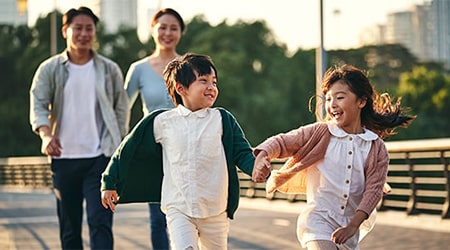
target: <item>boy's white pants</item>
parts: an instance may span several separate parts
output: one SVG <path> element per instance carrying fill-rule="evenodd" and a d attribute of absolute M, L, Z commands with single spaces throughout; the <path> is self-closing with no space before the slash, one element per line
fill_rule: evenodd
<path fill-rule="evenodd" d="M 227 241 L 229 230 L 229 221 L 226 212 L 224 212 L 216 216 L 204 218 L 192 218 L 177 210 L 173 209 L 168 210 L 166 216 L 170 239 L 171 249 L 176 250 L 180 250 L 191 249 L 195 250 L 200 249 L 207 250 L 212 249 L 216 250 L 223 249 L 227 249 Z"/>

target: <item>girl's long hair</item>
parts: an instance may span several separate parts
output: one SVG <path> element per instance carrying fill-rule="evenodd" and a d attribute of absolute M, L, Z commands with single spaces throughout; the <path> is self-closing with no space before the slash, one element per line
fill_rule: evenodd
<path fill-rule="evenodd" d="M 400 96 L 395 103 L 388 93 L 379 94 L 371 84 L 365 73 L 359 69 L 351 65 L 343 65 L 329 68 L 325 73 L 322 83 L 322 92 L 324 96 L 327 93 L 331 86 L 338 81 L 341 81 L 348 85 L 351 91 L 359 98 L 366 100 L 366 104 L 361 112 L 361 122 L 364 127 L 378 134 L 380 138 L 385 139 L 398 133 L 394 130 L 398 127 L 406 127 L 414 120 L 416 116 L 405 114 L 404 111 L 407 111 L 407 108 L 401 106 L 401 98 Z M 332 119 L 327 113 L 326 120 Z"/>

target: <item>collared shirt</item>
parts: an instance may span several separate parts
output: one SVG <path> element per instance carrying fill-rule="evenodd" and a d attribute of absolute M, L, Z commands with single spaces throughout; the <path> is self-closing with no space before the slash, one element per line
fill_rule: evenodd
<path fill-rule="evenodd" d="M 203 218 L 217 215 L 226 211 L 228 192 L 228 175 L 225 154 L 221 139 L 223 130 L 220 111 L 208 108 L 192 112 L 180 104 L 177 108 L 165 112 L 155 117 L 154 128 L 155 142 L 162 144 L 163 158 L 163 168 L 164 174 L 162 188 L 161 207 L 164 212 L 170 209 L 176 209 L 193 218 Z"/>
<path fill-rule="evenodd" d="M 309 240 L 329 240 L 330 236 L 337 227 L 348 225 L 362 199 L 362 196 L 365 190 L 365 183 L 364 168 L 366 160 L 372 145 L 372 141 L 378 138 L 376 134 L 368 130 L 364 129 L 364 133 L 358 134 L 348 134 L 343 130 L 332 123 L 328 123 L 328 128 L 332 136 L 323 160 L 316 165 L 307 169 L 307 204 L 303 209 L 298 220 L 298 236 L 303 247 Z M 357 245 L 359 240 L 372 229 L 374 221 L 374 211 L 366 221 L 360 226 L 361 234 L 361 238 L 359 231 L 344 244 L 339 246 L 339 249 L 358 249 Z"/>
<path fill-rule="evenodd" d="M 379 137 L 374 133 L 365 129 L 363 134 L 348 134 L 343 130 L 332 123 L 328 123 L 328 128 L 332 136 L 324 158 L 315 168 L 308 168 L 308 203 L 316 204 L 317 207 L 326 208 L 334 213 L 344 216 L 352 216 L 361 201 L 365 186 L 364 168 L 366 159 L 371 147 L 372 141 Z"/>

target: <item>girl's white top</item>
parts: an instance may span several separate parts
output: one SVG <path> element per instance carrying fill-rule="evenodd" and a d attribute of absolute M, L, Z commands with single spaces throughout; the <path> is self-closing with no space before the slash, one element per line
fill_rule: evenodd
<path fill-rule="evenodd" d="M 332 232 L 338 227 L 342 226 L 346 226 L 354 214 L 358 205 L 361 201 L 365 186 L 364 165 L 371 147 L 372 141 L 378 139 L 377 135 L 369 130 L 364 129 L 364 133 L 358 134 L 348 134 L 333 123 L 328 123 L 328 128 L 332 135 L 330 142 L 323 160 L 316 165 L 307 169 L 307 203 L 299 217 L 298 228 L 298 236 L 303 245 L 310 240 L 330 240 Z M 342 249 L 357 249 L 359 236 L 358 234 L 344 244 Z"/>

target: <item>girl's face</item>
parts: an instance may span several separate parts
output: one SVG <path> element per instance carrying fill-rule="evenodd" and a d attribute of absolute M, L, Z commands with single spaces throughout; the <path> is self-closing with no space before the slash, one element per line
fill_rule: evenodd
<path fill-rule="evenodd" d="M 361 120 L 360 116 L 362 108 L 366 105 L 366 100 L 359 98 L 351 91 L 349 87 L 345 82 L 341 81 L 337 81 L 331 85 L 325 97 L 326 99 L 326 110 L 330 118 L 341 128 L 345 131 L 350 134 L 362 133 L 363 129 L 361 124 Z"/>
<path fill-rule="evenodd" d="M 71 23 L 67 26 L 63 27 L 62 32 L 63 36 L 66 40 L 68 50 L 90 50 L 95 39 L 96 35 L 96 29 L 94 21 L 89 15 L 79 14 L 73 18 Z"/>
<path fill-rule="evenodd" d="M 180 25 L 177 19 L 173 15 L 169 14 L 165 14 L 158 18 L 158 22 L 154 26 L 152 30 L 152 35 L 156 45 L 159 49 L 164 50 L 174 50 L 176 47 L 180 39 L 182 34 Z"/>
<path fill-rule="evenodd" d="M 211 74 L 200 76 L 198 74 L 195 70 L 196 79 L 188 88 L 184 86 L 179 83 L 176 83 L 176 90 L 181 97 L 183 101 L 184 106 L 192 111 L 196 111 L 205 108 L 212 107 L 218 96 L 217 79 L 216 75 L 213 69 L 211 67 Z"/>

